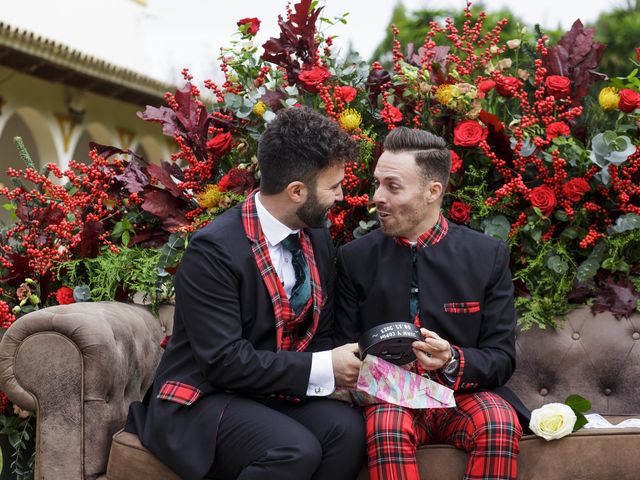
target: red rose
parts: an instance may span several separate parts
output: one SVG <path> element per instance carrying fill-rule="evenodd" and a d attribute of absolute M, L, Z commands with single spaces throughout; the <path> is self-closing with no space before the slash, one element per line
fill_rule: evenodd
<path fill-rule="evenodd" d="M 227 191 L 238 194 L 242 194 L 246 191 L 252 191 L 255 186 L 255 178 L 252 171 L 242 168 L 234 167 L 226 174 L 221 178 L 217 185 L 219 190 L 226 193 Z"/>
<path fill-rule="evenodd" d="M 513 97 L 516 91 L 521 87 L 522 83 L 519 79 L 509 76 L 500 76 L 496 81 L 495 87 L 498 94 L 504 97 Z"/>
<path fill-rule="evenodd" d="M 562 187 L 562 192 L 564 196 L 572 202 L 576 202 L 580 200 L 584 194 L 590 190 L 590 187 L 587 181 L 583 178 L 573 178 L 565 183 Z"/>
<path fill-rule="evenodd" d="M 450 149 L 451 159 L 451 173 L 456 173 L 462 166 L 462 161 L 455 151 L 451 150 Z"/>
<path fill-rule="evenodd" d="M 566 97 L 570 93 L 570 88 L 571 80 L 567 77 L 559 75 L 551 75 L 546 78 L 545 83 L 548 93 L 558 99 Z"/>
<path fill-rule="evenodd" d="M 460 224 L 464 224 L 468 223 L 470 219 L 470 215 L 471 207 L 463 202 L 458 201 L 454 201 L 451 206 L 448 213 L 448 218 L 453 221 Z"/>
<path fill-rule="evenodd" d="M 496 87 L 496 82 L 492 80 L 482 80 L 477 86 L 478 91 L 479 91 L 486 94 L 489 91 Z"/>
<path fill-rule="evenodd" d="M 308 70 L 304 71 L 299 74 L 299 80 L 307 91 L 311 93 L 318 93 L 318 85 L 323 84 L 327 79 L 331 77 L 331 74 L 323 67 L 316 66 Z"/>
<path fill-rule="evenodd" d="M 466 120 L 457 124 L 454 130 L 454 145 L 469 147 L 475 146 L 487 137 L 488 130 L 485 128 L 478 122 L 474 120 Z"/>
<path fill-rule="evenodd" d="M 568 136 L 571 132 L 569 126 L 565 122 L 557 121 L 558 122 L 553 122 L 547 125 L 546 130 L 546 135 L 548 140 L 552 140 L 558 136 Z"/>
<path fill-rule="evenodd" d="M 531 192 L 530 200 L 532 205 L 540 209 L 545 216 L 549 216 L 553 210 L 556 205 L 556 197 L 554 192 L 549 186 L 544 185 L 533 188 Z"/>
<path fill-rule="evenodd" d="M 339 97 L 344 101 L 348 103 L 354 100 L 357 94 L 357 90 L 353 87 L 349 86 L 341 86 L 334 89 Z"/>
<path fill-rule="evenodd" d="M 214 155 L 220 157 L 227 153 L 231 149 L 232 143 L 232 137 L 230 132 L 223 133 L 219 133 L 217 134 L 207 141 L 206 146 Z"/>
<path fill-rule="evenodd" d="M 620 99 L 618 107 L 620 110 L 626 113 L 631 113 L 640 106 L 640 93 L 633 90 L 627 89 L 623 89 L 619 91 Z"/>
<path fill-rule="evenodd" d="M 61 305 L 65 305 L 75 303 L 73 296 L 73 290 L 68 287 L 62 287 L 57 290 L 55 294 L 57 302 Z"/>
<path fill-rule="evenodd" d="M 637 59 L 640 63 L 640 47 L 636 47 L 636 53 Z"/>
<path fill-rule="evenodd" d="M 261 21 L 257 18 L 243 18 L 237 22 L 238 27 L 240 27 L 240 30 L 244 33 L 252 36 L 256 35 L 259 30 Z M 247 27 L 242 27 L 245 26 Z"/>

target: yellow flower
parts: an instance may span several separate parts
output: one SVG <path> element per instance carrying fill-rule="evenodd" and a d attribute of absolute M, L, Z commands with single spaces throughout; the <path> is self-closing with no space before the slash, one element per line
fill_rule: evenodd
<path fill-rule="evenodd" d="M 253 113 L 261 117 L 262 117 L 265 112 L 267 109 L 267 107 L 265 103 L 261 101 L 258 101 L 253 107 Z"/>
<path fill-rule="evenodd" d="M 219 206 L 219 203 L 223 195 L 223 193 L 219 191 L 217 185 L 208 185 L 203 192 L 199 193 L 196 198 L 200 206 L 204 208 L 211 209 Z"/>
<path fill-rule="evenodd" d="M 347 131 L 352 131 L 358 128 L 362 122 L 362 118 L 359 112 L 354 109 L 350 108 L 344 111 L 340 115 L 338 119 L 340 125 Z"/>
<path fill-rule="evenodd" d="M 435 95 L 436 100 L 441 104 L 446 106 L 450 103 L 453 97 L 454 91 L 454 86 L 450 84 L 443 84 L 439 86 L 438 85 Z"/>
<path fill-rule="evenodd" d="M 614 87 L 604 87 L 600 92 L 598 98 L 599 103 L 603 110 L 614 110 L 618 108 L 620 97 L 616 88 Z"/>

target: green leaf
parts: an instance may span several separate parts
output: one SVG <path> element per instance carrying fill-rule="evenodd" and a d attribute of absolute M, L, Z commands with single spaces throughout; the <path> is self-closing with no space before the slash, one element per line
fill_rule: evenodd
<path fill-rule="evenodd" d="M 531 236 L 535 242 L 539 243 L 541 239 L 542 235 L 542 231 L 538 229 L 536 229 L 532 231 Z"/>
<path fill-rule="evenodd" d="M 586 281 L 595 276 L 600 266 L 600 262 L 594 258 L 589 258 L 580 264 L 576 272 L 576 278 L 578 282 L 584 284 Z"/>
<path fill-rule="evenodd" d="M 567 263 L 559 255 L 553 255 L 548 258 L 546 263 L 548 268 L 556 273 L 561 274 L 565 273 L 569 267 Z"/>
<path fill-rule="evenodd" d="M 565 211 L 563 210 L 557 210 L 554 214 L 557 220 L 565 222 L 568 220 L 568 217 Z"/>
<path fill-rule="evenodd" d="M 122 234 L 122 243 L 124 246 L 128 246 L 130 241 L 130 235 L 129 231 L 124 231 Z"/>
<path fill-rule="evenodd" d="M 569 396 L 565 399 L 564 403 L 576 411 L 581 413 L 585 413 L 589 411 L 592 406 L 590 401 L 579 395 L 574 394 Z"/>
<path fill-rule="evenodd" d="M 576 422 L 574 426 L 573 431 L 574 432 L 578 430 L 588 423 L 587 419 L 586 418 L 582 413 L 573 411 L 576 415 Z"/>
<path fill-rule="evenodd" d="M 572 227 L 568 227 L 561 233 L 560 238 L 571 240 L 577 238 L 578 234 L 577 230 L 576 229 Z"/>
<path fill-rule="evenodd" d="M 508 240 L 508 234 L 510 230 L 511 226 L 509 220 L 505 216 L 501 215 L 497 215 L 484 219 L 481 223 L 481 227 L 484 231 L 484 233 L 490 236 L 506 241 Z"/>
<path fill-rule="evenodd" d="M 615 224 L 612 228 L 613 231 L 617 233 L 621 233 L 639 228 L 640 228 L 640 216 L 636 214 L 632 213 L 628 213 L 617 218 Z"/>

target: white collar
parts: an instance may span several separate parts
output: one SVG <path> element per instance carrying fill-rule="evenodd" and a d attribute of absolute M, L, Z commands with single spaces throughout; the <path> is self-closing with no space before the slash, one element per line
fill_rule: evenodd
<path fill-rule="evenodd" d="M 264 235 L 268 243 L 272 246 L 276 246 L 290 234 L 299 232 L 299 230 L 292 230 L 281 222 L 270 213 L 262 203 L 260 199 L 260 193 L 258 192 L 255 196 L 255 202 L 257 215 Z"/>

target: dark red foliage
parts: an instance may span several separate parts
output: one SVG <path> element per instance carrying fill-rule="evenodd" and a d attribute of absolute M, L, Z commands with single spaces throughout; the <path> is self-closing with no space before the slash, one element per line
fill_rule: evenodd
<path fill-rule="evenodd" d="M 606 45 L 594 41 L 595 29 L 591 28 L 584 28 L 580 20 L 576 20 L 572 26 L 570 31 L 566 33 L 558 43 L 548 49 L 548 55 L 543 59 L 549 75 L 562 75 L 571 79 L 571 96 L 576 102 L 588 93 L 589 86 L 595 81 L 601 79 L 594 70 L 598 65 Z"/>
<path fill-rule="evenodd" d="M 316 20 L 323 7 L 311 10 L 311 0 L 302 0 L 294 6 L 294 12 L 287 21 L 282 20 L 282 16 L 278 16 L 278 22 L 281 32 L 278 38 L 272 37 L 263 44 L 264 52 L 261 58 L 286 69 L 288 77 L 290 83 L 297 83 L 299 74 L 303 66 L 310 68 L 316 64 L 317 58 L 318 43 L 315 38 L 316 32 Z"/>
<path fill-rule="evenodd" d="M 594 314 L 609 311 L 618 319 L 624 317 L 628 318 L 636 309 L 637 302 L 640 297 L 640 295 L 631 281 L 628 277 L 617 278 L 616 276 L 609 274 L 602 274 L 597 277 L 598 290 L 591 309 Z"/>

